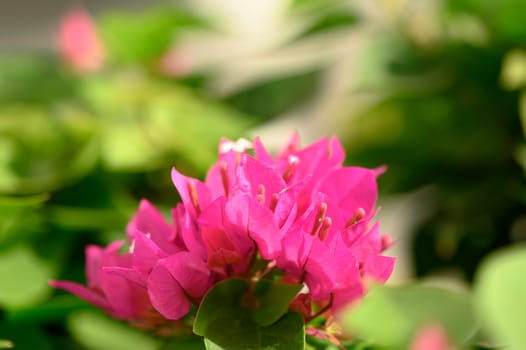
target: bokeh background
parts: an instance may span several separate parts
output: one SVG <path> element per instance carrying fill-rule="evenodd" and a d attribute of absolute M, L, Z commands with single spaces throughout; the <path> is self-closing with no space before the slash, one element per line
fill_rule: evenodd
<path fill-rule="evenodd" d="M 482 259 L 500 247 L 519 244 L 526 239 L 526 190 L 524 180 L 526 157 L 522 120 L 526 117 L 526 49 L 525 2 L 520 0 L 265 0 L 111 1 L 3 0 L 0 5 L 0 339 L 11 339 L 19 349 L 155 349 L 160 341 L 107 318 L 77 298 L 49 288 L 48 279 L 84 280 L 84 245 L 103 244 L 124 237 L 124 227 L 142 198 L 147 198 L 166 211 L 179 199 L 168 175 L 173 165 L 188 175 L 203 177 L 215 157 L 219 138 L 260 137 L 275 151 L 296 131 L 304 145 L 324 136 L 338 135 L 346 148 L 348 164 L 375 167 L 386 164 L 388 171 L 379 178 L 382 232 L 392 234 L 397 242 L 388 253 L 399 258 L 391 284 L 434 279 L 469 291 Z M 59 44 L 66 16 L 71 10 L 91 15 L 104 54 L 86 67 L 75 66 Z"/>

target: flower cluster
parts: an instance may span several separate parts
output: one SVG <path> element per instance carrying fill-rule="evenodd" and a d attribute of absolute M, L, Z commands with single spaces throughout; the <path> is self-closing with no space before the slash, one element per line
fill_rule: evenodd
<path fill-rule="evenodd" d="M 392 272 L 394 259 L 380 254 L 390 243 L 388 236 L 381 237 L 377 223 L 373 223 L 377 193 L 376 179 L 381 170 L 342 166 L 345 154 L 337 138 L 321 140 L 305 148 L 299 148 L 297 137 L 293 137 L 289 144 L 275 157 L 271 157 L 258 138 L 254 142 L 222 140 L 219 147 L 219 161 L 211 167 L 204 182 L 184 176 L 173 168 L 172 180 L 182 200 L 171 212 L 172 222 L 168 222 L 154 206 L 144 199 L 127 228 L 130 249 L 125 253 L 118 253 L 124 242 L 115 242 L 104 248 L 93 246 L 87 247 L 87 286 L 65 281 L 53 281 L 52 285 L 70 292 L 105 310 L 114 317 L 128 320 L 137 326 L 153 330 L 185 317 L 194 306 L 198 307 L 203 297 L 213 285 L 232 276 L 254 281 L 269 277 L 290 283 L 303 284 L 303 288 L 291 304 L 290 309 L 300 312 L 307 321 L 322 313 L 328 315 L 364 295 L 367 277 L 383 283 Z"/>

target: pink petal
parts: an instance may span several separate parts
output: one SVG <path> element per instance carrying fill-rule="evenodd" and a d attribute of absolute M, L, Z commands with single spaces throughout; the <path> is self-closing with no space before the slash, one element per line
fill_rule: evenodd
<path fill-rule="evenodd" d="M 133 255 L 133 267 L 141 271 L 145 272 L 149 272 L 158 261 L 158 260 L 167 256 L 167 254 L 160 249 L 154 242 L 141 232 L 137 231 L 134 235 L 132 257 Z"/>
<path fill-rule="evenodd" d="M 320 339 L 328 339 L 327 335 L 323 332 L 315 328 L 309 327 L 307 329 L 306 327 L 305 333 L 308 335 L 310 335 Z"/>
<path fill-rule="evenodd" d="M 232 241 L 242 254 L 248 252 L 253 244 L 248 233 L 248 225 L 250 214 L 249 196 L 240 192 L 236 192 L 232 197 L 221 204 L 221 218 L 222 226 L 225 230 L 230 240 Z"/>
<path fill-rule="evenodd" d="M 367 275 L 372 277 L 379 282 L 384 283 L 390 276 L 394 268 L 395 258 L 386 256 L 372 255 L 367 257 L 363 264 L 363 270 Z"/>
<path fill-rule="evenodd" d="M 268 206 L 271 201 L 272 195 L 278 193 L 287 186 L 280 173 L 278 173 L 275 169 L 252 157 L 247 155 L 243 155 L 242 161 L 237 170 L 237 186 L 241 192 L 248 194 L 255 198 L 258 194 L 260 187 L 263 186 L 264 190 L 264 203 Z"/>
<path fill-rule="evenodd" d="M 238 248 L 232 242 L 223 228 L 206 227 L 208 228 L 202 228 L 202 233 L 208 253 L 208 258 L 207 260 L 210 267 L 221 267 L 229 265 L 235 265 L 243 263 L 244 259 Z"/>
<path fill-rule="evenodd" d="M 108 247 L 107 246 L 104 250 L 99 271 L 99 277 L 101 284 L 101 288 L 112 309 L 112 315 L 117 317 L 126 319 L 135 318 L 147 311 L 150 307 L 145 288 L 121 276 L 105 271 L 105 268 L 120 267 L 129 268 L 132 264 L 132 258 L 131 254 L 119 254 L 118 251 L 124 242 L 120 241 L 111 243 Z"/>
<path fill-rule="evenodd" d="M 302 275 L 303 267 L 310 253 L 314 240 L 318 240 L 318 236 L 312 236 L 311 232 L 317 219 L 319 206 L 325 197 L 317 195 L 312 201 L 303 215 L 297 220 L 290 227 L 286 232 L 282 233 L 282 249 L 280 254 L 276 259 L 278 267 L 293 275 Z"/>
<path fill-rule="evenodd" d="M 349 305 L 349 304 L 362 298 L 365 293 L 365 288 L 361 283 L 357 282 L 354 284 L 349 284 L 343 288 L 337 289 L 332 292 L 333 296 L 333 300 L 332 307 L 333 313 L 343 309 L 344 307 Z"/>
<path fill-rule="evenodd" d="M 148 273 L 139 271 L 135 269 L 131 268 L 121 267 L 104 267 L 102 270 L 107 273 L 122 277 L 131 282 L 133 282 L 143 287 L 147 286 Z"/>
<path fill-rule="evenodd" d="M 211 195 L 209 190 L 205 184 L 195 179 L 183 175 L 174 168 L 172 168 L 172 180 L 180 195 L 185 207 L 190 213 L 193 218 L 197 217 L 200 211 L 207 206 L 211 201 Z"/>
<path fill-rule="evenodd" d="M 248 231 L 251 238 L 257 243 L 258 249 L 263 259 L 270 260 L 276 258 L 281 249 L 281 238 L 277 227 L 274 221 L 273 213 L 268 208 L 263 206 L 258 202 L 252 198 L 249 201 L 250 211 L 250 215 L 248 223 Z"/>
<path fill-rule="evenodd" d="M 274 219 L 274 215 L 271 210 L 261 204 L 255 199 L 245 194 L 237 193 L 225 203 L 225 228 L 231 239 L 236 245 L 241 253 L 246 257 L 254 248 L 253 241 L 258 245 L 259 251 L 264 259 L 272 260 L 276 257 L 281 248 L 281 241 L 280 234 Z"/>
<path fill-rule="evenodd" d="M 137 231 L 147 234 L 151 237 L 152 241 L 156 243 L 162 250 L 169 253 L 173 253 L 182 249 L 169 240 L 172 238 L 172 229 L 159 211 L 147 200 L 143 199 L 140 203 L 138 211 L 127 226 L 127 231 L 130 238 L 133 239 L 134 235 Z"/>
<path fill-rule="evenodd" d="M 331 159 L 336 163 L 341 164 L 345 159 L 345 151 L 338 138 L 336 137 L 332 137 L 329 142 L 329 158 Z"/>
<path fill-rule="evenodd" d="M 268 165 L 272 165 L 273 163 L 273 159 L 268 152 L 262 143 L 260 138 L 256 137 L 253 142 L 254 148 L 255 158 Z"/>
<path fill-rule="evenodd" d="M 131 266 L 132 258 L 131 254 L 128 253 L 120 254 L 119 251 L 125 242 L 122 240 L 118 240 L 120 241 L 115 241 L 111 243 L 103 249 L 102 254 L 100 259 L 99 274 L 100 272 L 100 267 L 107 266 Z"/>
<path fill-rule="evenodd" d="M 340 208 L 346 212 L 349 220 L 358 208 L 363 208 L 367 214 L 372 211 L 377 198 L 377 192 L 376 177 L 373 171 L 369 169 L 356 167 L 344 167 L 333 171 L 326 177 L 318 190 L 326 194 L 336 202 Z"/>
<path fill-rule="evenodd" d="M 126 278 L 102 270 L 100 274 L 104 274 L 104 280 L 103 291 L 112 309 L 112 314 L 120 318 L 127 319 L 138 317 L 143 305 L 144 300 L 140 300 L 143 298 L 138 297 L 133 289 L 143 288 L 134 283 L 134 287 L 130 286 L 130 281 Z"/>
<path fill-rule="evenodd" d="M 324 165 L 320 166 L 322 161 L 327 155 L 327 138 L 322 138 L 322 139 L 301 150 L 289 153 L 286 152 L 282 153 L 278 159 L 278 167 L 281 173 L 284 173 L 289 165 L 289 157 L 283 156 L 286 154 L 293 154 L 298 160 L 297 165 L 291 177 L 293 181 L 288 183 L 293 183 L 304 178 L 305 176 L 314 175 L 318 180 L 320 174 L 329 170 L 331 170 Z"/>
<path fill-rule="evenodd" d="M 71 293 L 81 298 L 94 305 L 107 310 L 111 309 L 109 304 L 107 300 L 100 294 L 80 284 L 68 281 L 57 281 L 53 280 L 48 283 L 54 288 L 61 289 Z"/>
<path fill-rule="evenodd" d="M 209 266 L 220 267 L 227 265 L 233 265 L 242 263 L 244 259 L 240 249 L 244 247 L 244 243 L 241 247 L 235 244 L 234 239 L 237 239 L 237 243 L 241 242 L 240 237 L 236 237 L 235 232 L 228 232 L 225 230 L 223 214 L 226 200 L 224 197 L 220 197 L 203 210 L 202 214 L 199 219 L 199 224 L 202 237 L 208 253 L 208 262 Z"/>
<path fill-rule="evenodd" d="M 299 147 L 299 135 L 297 132 L 293 132 L 289 141 L 285 146 L 278 154 L 278 159 L 287 158 L 291 154 L 297 151 Z"/>
<path fill-rule="evenodd" d="M 103 252 L 103 248 L 93 245 L 89 245 L 85 248 L 86 262 L 86 272 L 87 282 L 88 288 L 100 288 L 101 284 L 99 277 L 99 271 Z"/>
<path fill-rule="evenodd" d="M 69 282 L 53 282 L 52 285 L 58 288 L 64 289 L 85 299 L 89 302 L 94 304 L 103 308 L 110 314 L 117 318 L 126 319 L 138 317 L 145 312 L 151 307 L 147 298 L 146 291 L 143 287 L 121 276 L 107 272 L 105 268 L 115 268 L 119 267 L 124 268 L 131 266 L 131 258 L 130 254 L 119 254 L 118 251 L 124 242 L 122 241 L 112 242 L 107 248 L 102 248 L 94 246 L 88 246 L 86 250 L 88 260 L 87 264 L 88 276 L 92 281 L 90 288 L 87 288 L 75 283 Z"/>
<path fill-rule="evenodd" d="M 381 238 L 379 230 L 379 223 L 375 222 L 371 228 L 366 231 L 360 230 L 356 230 L 353 232 L 352 228 L 344 233 L 347 234 L 352 233 L 355 237 L 346 237 L 343 235 L 346 245 L 352 248 L 354 252 L 354 254 L 358 260 L 364 260 L 367 256 L 372 255 L 377 255 L 382 252 L 382 247 Z M 364 222 L 364 225 L 361 225 L 361 228 L 366 229 L 367 222 Z"/>
<path fill-rule="evenodd" d="M 152 271 L 149 277 L 147 285 L 148 294 L 152 304 L 158 312 L 168 319 L 175 320 L 179 319 L 185 316 L 190 311 L 190 303 L 185 295 L 183 290 L 179 283 L 175 280 L 169 270 L 162 264 L 158 264 Z"/>
<path fill-rule="evenodd" d="M 189 252 L 182 252 L 169 257 L 160 263 L 170 272 L 172 276 L 190 297 L 198 299 L 202 298 L 211 286 L 212 283 L 210 270 L 204 262 L 194 255 Z"/>
<path fill-rule="evenodd" d="M 235 180 L 235 170 L 237 166 L 237 157 L 234 151 L 230 151 L 221 155 L 219 162 L 213 165 L 208 172 L 206 178 L 205 182 L 210 192 L 210 200 L 214 200 L 221 196 L 228 197 L 232 190 Z"/>
<path fill-rule="evenodd" d="M 179 203 L 176 207 L 172 209 L 172 215 L 174 223 L 174 227 L 176 227 L 177 231 L 180 234 L 179 238 L 183 241 L 181 245 L 185 246 L 186 250 L 191 251 L 195 254 L 200 256 L 204 260 L 208 254 L 202 238 L 196 226 L 195 220 L 192 219 L 189 212 L 185 208 L 184 203 Z"/>
<path fill-rule="evenodd" d="M 321 300 L 328 298 L 330 293 L 335 290 L 342 290 L 352 288 L 356 285 L 361 283 L 358 263 L 354 258 L 351 249 L 345 245 L 341 237 L 337 235 L 332 242 L 316 240 L 313 243 L 309 257 L 305 266 L 306 276 L 305 280 L 309 287 L 314 298 Z"/>

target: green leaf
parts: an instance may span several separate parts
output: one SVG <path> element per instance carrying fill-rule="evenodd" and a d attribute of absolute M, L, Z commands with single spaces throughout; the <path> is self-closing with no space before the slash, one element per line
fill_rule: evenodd
<path fill-rule="evenodd" d="M 245 333 L 243 337 L 254 337 L 251 342 L 240 342 L 236 339 L 222 339 L 218 341 L 221 345 L 208 338 L 205 338 L 206 350 L 212 350 L 261 349 L 269 350 L 280 349 L 304 349 L 305 345 L 305 340 L 303 318 L 300 314 L 293 312 L 288 313 L 275 323 L 269 326 L 258 329 L 249 327 L 246 330 L 251 333 Z"/>
<path fill-rule="evenodd" d="M 522 92 L 519 101 L 519 108 L 520 118 L 522 126 L 523 133 L 526 137 L 526 92 Z"/>
<path fill-rule="evenodd" d="M 492 30 L 501 36 L 500 37 L 506 41 L 521 44 L 526 38 L 526 28 L 524 25 L 524 19 L 523 15 L 526 10 L 526 3 L 522 0 L 502 0 L 498 1 L 492 0 L 483 0 L 478 2 L 479 5 L 482 10 L 485 19 L 489 23 Z"/>
<path fill-rule="evenodd" d="M 406 348 L 417 330 L 428 323 L 439 323 L 444 327 L 448 334 L 456 343 L 461 344 L 475 333 L 477 326 L 474 311 L 468 296 L 443 289 L 419 286 L 397 288 L 378 287 L 370 292 L 363 300 L 356 310 L 351 311 L 346 315 L 344 325 L 348 332 L 355 333 L 364 339 L 370 340 L 381 345 L 397 349 Z"/>
<path fill-rule="evenodd" d="M 52 276 L 51 267 L 44 261 L 37 256 L 29 247 L 20 245 L 0 252 L 0 279 L 1 283 L 0 294 L 0 305 L 9 308 L 19 308 L 36 304 L 45 298 L 51 290 L 47 282 Z"/>
<path fill-rule="evenodd" d="M 288 111 L 310 99 L 314 96 L 321 81 L 323 71 L 319 69 L 309 71 L 296 73 L 285 76 L 272 77 L 264 81 L 257 82 L 253 85 L 236 92 L 226 98 L 226 102 L 238 109 L 248 114 L 271 118 Z"/>
<path fill-rule="evenodd" d="M 509 345 L 510 349 L 526 349 L 526 334 L 523 329 L 526 322 L 526 304 L 524 300 L 526 293 L 526 281 L 523 277 L 526 270 L 526 245 L 522 245 L 500 251 L 492 255 L 482 263 L 475 280 L 475 298 L 478 309 L 489 332 L 505 345 Z"/>
<path fill-rule="evenodd" d="M 7 310 L 5 319 L 9 322 L 16 324 L 16 323 L 45 322 L 61 320 L 63 319 L 72 312 L 88 308 L 92 308 L 92 306 L 83 300 L 73 295 L 67 294 L 61 294 L 53 297 L 41 304 L 25 308 L 13 310 Z"/>
<path fill-rule="evenodd" d="M 173 165 L 174 158 L 205 173 L 208 167 L 216 158 L 218 141 L 221 137 L 238 138 L 255 122 L 246 116 L 200 96 L 193 91 L 157 80 L 150 80 L 143 76 L 116 75 L 84 81 L 82 93 L 99 115 L 104 116 L 100 120 L 100 134 L 101 156 L 104 163 L 110 169 L 120 171 L 147 171 Z"/>
<path fill-rule="evenodd" d="M 283 305 L 290 303 L 292 292 L 298 286 L 288 287 L 281 285 L 272 286 L 266 282 L 254 288 L 257 292 L 251 291 L 249 282 L 238 279 L 229 279 L 219 283 L 210 290 L 202 301 L 194 323 L 194 332 L 205 337 L 205 343 L 208 349 L 226 349 L 230 350 L 243 349 L 304 349 L 304 332 L 303 319 L 299 314 L 293 313 L 284 314 Z M 255 320 L 263 321 L 265 324 L 275 319 L 279 320 L 263 328 Z M 280 290 L 284 292 L 283 300 L 279 300 L 276 293 Z M 270 307 L 270 312 L 257 312 L 262 308 Z M 279 303 L 278 307 L 269 304 L 273 302 Z"/>
<path fill-rule="evenodd" d="M 201 337 L 196 337 L 188 339 L 170 339 L 165 343 L 160 346 L 157 350 L 205 350 L 205 345 Z"/>
<path fill-rule="evenodd" d="M 310 22 L 308 26 L 295 40 L 322 33 L 335 29 L 348 28 L 354 25 L 358 22 L 358 16 L 354 13 L 350 11 L 348 7 L 342 6 L 329 6 L 325 5 L 325 10 L 323 6 L 316 11 L 310 11 L 303 16 Z"/>
<path fill-rule="evenodd" d="M 167 50 L 174 40 L 175 36 L 185 29 L 202 26 L 203 22 L 191 14 L 178 11 L 166 8 L 158 8 L 138 13 L 131 13 L 115 12 L 107 14 L 100 20 L 100 31 L 107 49 L 111 58 L 120 63 L 127 63 L 146 60 L 154 58 Z"/>
<path fill-rule="evenodd" d="M 261 326 L 266 326 L 275 322 L 287 312 L 289 304 L 295 297 L 301 289 L 303 285 L 281 283 L 268 280 L 262 280 L 254 285 L 254 293 L 258 301 L 258 308 L 254 311 L 253 320 Z"/>
<path fill-rule="evenodd" d="M 306 336 L 307 345 L 306 350 L 337 350 L 341 349 L 341 348 L 327 339 L 323 339 L 313 336 Z M 345 341 L 340 341 L 343 348 L 347 350 L 384 350 L 374 346 L 371 342 L 359 340 L 349 340 Z"/>
<path fill-rule="evenodd" d="M 11 50 L 18 53 L 11 53 L 3 52 L 0 58 L 0 104 L 11 103 L 15 102 L 19 103 L 37 105 L 47 105 L 66 98 L 71 98 L 74 92 L 74 79 L 64 73 L 60 64 L 51 55 L 34 52 L 30 54 L 20 54 L 20 50 Z M 34 88 L 38 85 L 38 89 Z"/>
<path fill-rule="evenodd" d="M 250 287 L 248 282 L 240 279 L 228 279 L 217 284 L 206 294 L 199 307 L 194 324 L 193 329 L 196 334 L 204 336 L 215 331 L 216 327 L 222 328 L 221 320 L 229 321 L 223 325 L 225 325 L 236 319 L 248 318 L 249 310 L 241 305 L 243 297 Z"/>
<path fill-rule="evenodd" d="M 8 208 L 21 209 L 33 208 L 41 205 L 44 201 L 48 199 L 49 196 L 46 194 L 42 194 L 38 195 L 22 197 L 0 197 L 0 209 L 2 213 Z"/>
<path fill-rule="evenodd" d="M 71 229 L 122 229 L 125 225 L 128 219 L 123 213 L 116 209 L 110 208 L 80 208 L 52 205 L 54 206 L 49 206 L 45 212 L 47 220 L 55 225 L 66 228 Z"/>
<path fill-rule="evenodd" d="M 95 164 L 98 153 L 98 143 L 93 137 L 95 125 L 91 116 L 79 110 L 64 107 L 52 110 L 48 107 L 24 105 L 0 105 L 0 193 L 25 194 L 40 193 L 62 187 L 85 174 L 92 169 Z"/>
<path fill-rule="evenodd" d="M 188 338 L 177 338 L 173 337 L 166 339 L 166 342 L 161 345 L 157 350 L 205 350 L 205 345 L 202 338 L 195 336 Z"/>
<path fill-rule="evenodd" d="M 524 87 L 526 84 L 526 51 L 523 49 L 514 49 L 507 53 L 504 58 L 502 70 L 500 79 L 502 84 L 504 88 L 512 90 Z"/>
<path fill-rule="evenodd" d="M 8 343 L 4 343 L 4 345 L 12 344 L 14 349 L 27 349 L 50 350 L 55 349 L 51 340 L 51 337 L 39 327 L 30 323 L 22 325 L 0 323 L 0 336 L 4 337 L 5 336 L 9 338 Z M 5 342 L 7 340 L 1 339 Z"/>
<path fill-rule="evenodd" d="M 41 217 L 37 214 L 37 210 L 48 197 L 47 195 L 37 195 L 39 196 L 17 197 L 4 197 L 0 196 L 0 250 L 8 246 L 21 242 L 26 242 L 34 235 L 41 233 L 40 227 L 41 221 Z"/>
<path fill-rule="evenodd" d="M 293 312 L 289 312 L 276 322 L 266 327 L 262 327 L 260 331 L 261 333 L 261 342 L 260 349 L 304 349 L 305 343 L 304 318 L 299 313 Z"/>
<path fill-rule="evenodd" d="M 76 341 L 83 345 L 87 350 L 127 350 L 132 349 L 151 350 L 158 349 L 161 344 L 160 341 L 137 329 L 133 328 L 122 322 L 109 318 L 97 310 L 85 310 L 71 314 L 67 323 L 72 335 Z"/>
<path fill-rule="evenodd" d="M 11 341 L 3 339 L 0 339 L 0 349 L 6 349 L 13 348 L 14 346 L 14 345 Z"/>

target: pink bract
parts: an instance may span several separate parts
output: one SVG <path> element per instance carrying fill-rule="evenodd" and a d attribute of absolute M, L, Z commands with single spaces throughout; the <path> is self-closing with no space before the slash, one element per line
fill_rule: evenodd
<path fill-rule="evenodd" d="M 395 258 L 380 255 L 390 241 L 389 236 L 381 236 L 378 223 L 373 223 L 377 193 L 376 178 L 383 170 L 344 166 L 344 150 L 337 138 L 324 138 L 305 148 L 299 147 L 296 135 L 276 157 L 272 157 L 258 138 L 252 143 L 245 140 L 235 142 L 225 139 L 220 142 L 218 162 L 211 167 L 204 182 L 186 176 L 173 169 L 172 180 L 183 202 L 171 209 L 171 223 L 148 200 L 141 201 L 138 211 L 127 227 L 130 250 L 124 253 L 117 253 L 121 243 L 114 243 L 105 248 L 87 247 L 87 287 L 67 281 L 52 282 L 53 286 L 66 290 L 105 310 L 115 317 L 151 325 L 184 318 L 192 309 L 192 305 L 197 307 L 208 290 L 216 283 L 230 277 L 244 278 L 251 281 L 263 278 L 271 269 L 281 281 L 304 284 L 304 288 L 290 308 L 300 311 L 307 321 L 316 316 L 314 310 L 322 310 L 328 315 L 366 294 L 366 280 L 386 281 L 392 272 Z M 253 271 L 255 261 L 263 262 L 264 270 Z"/>
<path fill-rule="evenodd" d="M 425 325 L 416 332 L 414 336 L 410 346 L 410 350 L 454 350 L 455 348 L 452 344 L 445 329 L 439 324 L 435 323 L 432 323 Z"/>
<path fill-rule="evenodd" d="M 91 72 L 99 70 L 103 66 L 105 53 L 101 39 L 91 18 L 85 10 L 79 8 L 68 13 L 62 18 L 59 30 L 59 49 L 63 59 L 72 69 L 78 72 Z"/>

